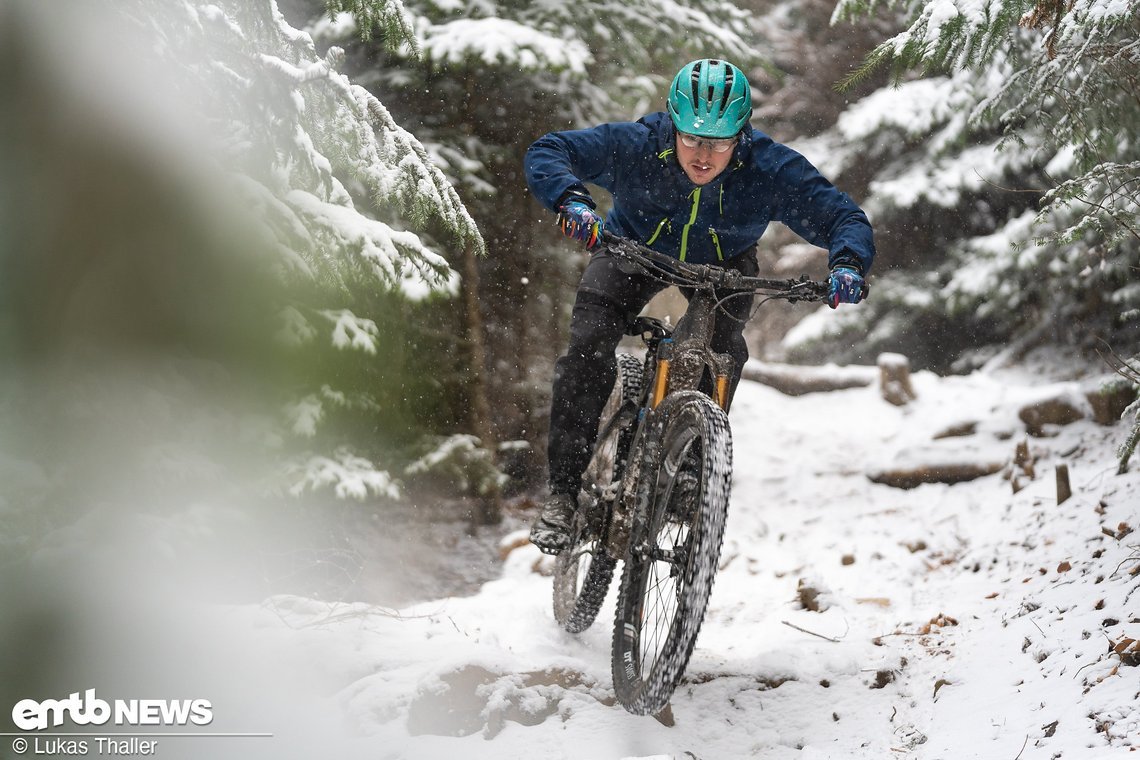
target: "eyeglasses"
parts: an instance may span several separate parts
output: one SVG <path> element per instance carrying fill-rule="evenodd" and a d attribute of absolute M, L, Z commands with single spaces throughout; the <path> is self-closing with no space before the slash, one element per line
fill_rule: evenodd
<path fill-rule="evenodd" d="M 731 149 L 736 145 L 738 138 L 735 136 L 728 138 L 706 138 L 700 137 L 686 133 L 680 132 L 679 134 L 680 140 L 685 147 L 692 149 L 696 149 L 699 147 L 706 147 L 717 153 L 724 153 Z"/>

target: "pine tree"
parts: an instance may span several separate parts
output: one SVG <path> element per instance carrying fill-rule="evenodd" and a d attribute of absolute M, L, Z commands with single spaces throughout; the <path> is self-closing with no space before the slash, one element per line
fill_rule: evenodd
<path fill-rule="evenodd" d="M 264 244 L 278 253 L 277 271 L 286 296 L 280 306 L 278 340 L 293 352 L 290 394 L 283 419 L 293 458 L 293 493 L 329 486 L 338 496 L 398 495 L 398 485 L 378 462 L 411 437 L 386 426 L 417 428 L 408 383 L 418 360 L 399 345 L 400 326 L 428 300 L 455 297 L 459 278 L 440 251 L 450 249 L 485 252 L 482 236 L 450 183 L 432 163 L 423 144 L 400 126 L 380 100 L 339 72 L 345 55 L 336 47 L 319 56 L 310 36 L 288 25 L 273 0 L 230 0 L 221 2 L 138 4 L 136 18 L 160 39 L 159 48 L 201 97 L 198 107 L 216 136 L 230 135 L 213 158 L 245 200 Z M 388 40 L 412 40 L 402 14 L 370 6 L 358 8 L 363 23 L 375 25 Z"/>
<path fill-rule="evenodd" d="M 1140 59 L 1138 8 L 1129 3 L 917 2 L 900 5 L 910 21 L 907 30 L 880 45 L 847 81 L 856 82 L 883 65 L 892 68 L 897 89 L 880 91 L 849 108 L 816 147 L 840 178 L 846 172 L 868 175 L 866 202 L 882 242 L 881 271 L 892 264 L 910 269 L 897 277 L 883 278 L 855 333 L 868 337 L 867 352 L 902 343 L 926 366 L 967 368 L 988 358 L 1006 341 L 1025 348 L 1040 340 L 1060 340 L 1090 347 L 1098 334 L 1128 351 L 1140 344 L 1140 289 L 1134 286 L 1140 267 L 1140 162 L 1140 82 L 1135 75 Z M 849 19 L 887 6 L 856 1 L 840 3 L 834 18 Z"/>

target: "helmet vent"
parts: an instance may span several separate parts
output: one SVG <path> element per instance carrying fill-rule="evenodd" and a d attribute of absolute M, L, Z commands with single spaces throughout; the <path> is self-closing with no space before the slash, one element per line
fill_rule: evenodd
<path fill-rule="evenodd" d="M 732 67 L 726 67 L 724 84 L 721 101 L 720 110 L 722 113 L 727 109 L 734 81 L 734 71 Z"/>

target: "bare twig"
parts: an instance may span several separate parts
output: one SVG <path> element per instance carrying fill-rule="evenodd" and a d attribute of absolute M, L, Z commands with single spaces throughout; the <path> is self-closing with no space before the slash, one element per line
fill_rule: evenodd
<path fill-rule="evenodd" d="M 785 625 L 804 633 L 815 636 L 833 643 L 839 643 L 840 639 L 829 637 L 806 629 L 796 625 L 788 621 L 780 621 Z"/>
<path fill-rule="evenodd" d="M 1102 359 L 1115 372 L 1126 379 L 1136 383 L 1140 383 L 1140 371 L 1130 365 L 1129 362 L 1117 354 L 1111 346 L 1102 338 L 1097 337 L 1097 341 L 1103 346 L 1103 352 L 1100 347 L 1096 349 L 1097 353 Z"/>
<path fill-rule="evenodd" d="M 1135 562 L 1140 562 L 1140 556 L 1130 556 L 1121 561 L 1113 572 L 1109 577 L 1114 577 L 1121 569 L 1126 563 Z"/>
<path fill-rule="evenodd" d="M 1022 748 L 1014 759 L 1015 760 L 1019 760 L 1026 747 L 1028 743 L 1029 736 L 1026 735 Z"/>
<path fill-rule="evenodd" d="M 1098 657 L 1097 659 L 1083 666 L 1077 670 L 1074 674 L 1074 679 L 1085 669 L 1102 661 L 1103 657 Z"/>

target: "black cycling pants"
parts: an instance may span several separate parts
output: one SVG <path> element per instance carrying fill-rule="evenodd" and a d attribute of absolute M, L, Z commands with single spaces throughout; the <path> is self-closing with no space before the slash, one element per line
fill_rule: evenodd
<path fill-rule="evenodd" d="M 624 334 L 626 324 L 665 286 L 646 276 L 622 271 L 615 257 L 603 250 L 592 257 L 581 279 L 572 313 L 569 349 L 555 364 L 548 450 L 551 492 L 576 493 L 592 452 L 602 410 L 616 380 L 615 348 Z M 729 399 L 735 392 L 748 351 L 742 332 L 753 303 L 751 295 L 728 299 L 722 306 L 732 318 L 720 313 L 715 323 L 712 344 L 713 351 L 730 354 L 735 362 Z M 758 272 L 755 248 L 723 264 L 727 267 L 752 277 Z"/>

